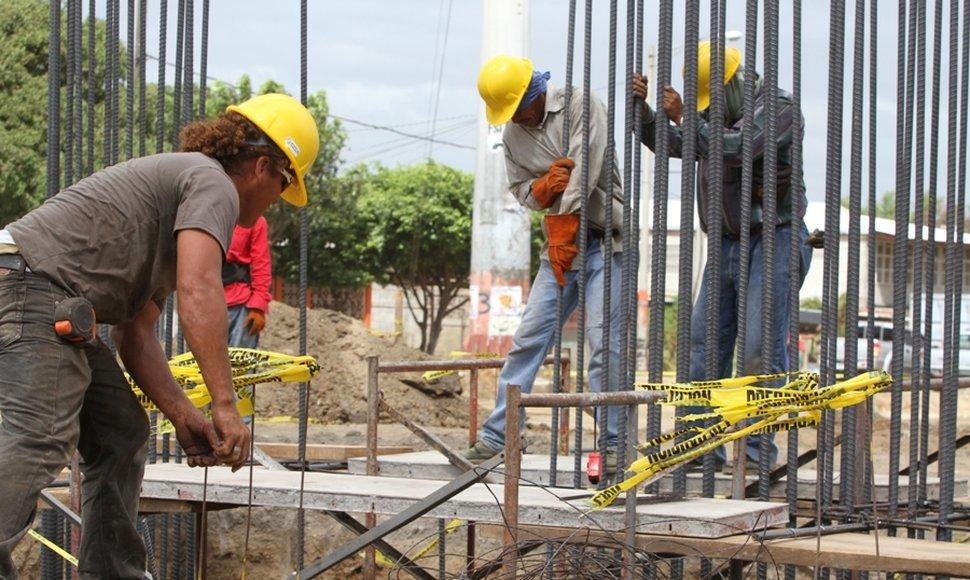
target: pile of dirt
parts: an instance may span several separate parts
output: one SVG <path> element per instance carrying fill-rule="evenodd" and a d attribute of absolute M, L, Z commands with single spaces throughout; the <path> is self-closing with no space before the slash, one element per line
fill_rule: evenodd
<path fill-rule="evenodd" d="M 321 373 L 311 382 L 309 414 L 311 420 L 326 423 L 366 423 L 367 356 L 377 355 L 382 362 L 431 359 L 429 355 L 389 339 L 376 336 L 360 321 L 337 312 L 325 309 L 312 309 L 307 312 L 307 351 L 321 365 Z M 453 375 L 439 379 L 431 386 L 422 383 L 421 373 L 381 375 L 380 387 L 390 405 L 422 425 L 446 427 L 460 427 L 468 424 L 468 402 L 461 395 L 462 389 L 458 377 Z M 282 303 L 274 302 L 260 338 L 260 349 L 292 354 L 299 354 L 299 310 Z M 256 404 L 258 416 L 297 416 L 299 408 L 298 386 L 294 384 L 267 384 L 259 387 Z"/>

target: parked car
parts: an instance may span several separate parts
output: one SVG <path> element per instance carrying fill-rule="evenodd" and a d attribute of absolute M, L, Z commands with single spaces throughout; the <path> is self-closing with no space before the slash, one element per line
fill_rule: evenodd
<path fill-rule="evenodd" d="M 935 330 L 930 348 L 930 374 L 934 377 L 942 376 L 943 372 L 944 354 L 942 328 L 940 328 L 938 334 Z M 958 347 L 958 376 L 970 376 L 970 333 L 965 333 L 960 335 Z M 908 335 L 904 348 L 904 371 L 907 375 L 912 372 L 913 343 Z M 892 372 L 892 354 L 891 349 L 884 359 L 883 368 L 886 372 Z"/>
<path fill-rule="evenodd" d="M 892 347 L 892 327 L 884 324 L 875 324 L 873 335 L 873 368 L 882 368 L 885 355 Z M 859 368 L 864 368 L 867 362 L 868 344 L 868 324 L 860 321 L 857 331 L 857 359 Z M 845 337 L 838 337 L 836 347 L 836 360 L 837 368 L 843 368 L 845 357 Z"/>

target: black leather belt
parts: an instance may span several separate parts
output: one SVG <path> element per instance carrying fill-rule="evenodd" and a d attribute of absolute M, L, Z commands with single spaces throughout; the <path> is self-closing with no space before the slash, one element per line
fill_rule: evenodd
<path fill-rule="evenodd" d="M 5 269 L 20 272 L 30 272 L 30 270 L 21 254 L 0 254 L 0 269 Z"/>

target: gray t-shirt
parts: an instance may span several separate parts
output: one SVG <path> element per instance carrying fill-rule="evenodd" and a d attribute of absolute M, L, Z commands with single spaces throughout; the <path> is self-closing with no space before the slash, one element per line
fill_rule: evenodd
<path fill-rule="evenodd" d="M 72 294 L 85 297 L 93 304 L 99 322 L 114 324 L 130 321 L 150 300 L 160 304 L 176 288 L 176 231 L 196 229 L 207 232 L 220 243 L 224 254 L 228 251 L 239 213 L 238 193 L 219 162 L 200 153 L 167 153 L 135 159 L 110 167 L 74 184 L 22 218 L 6 227 L 32 271 L 45 276 Z"/>

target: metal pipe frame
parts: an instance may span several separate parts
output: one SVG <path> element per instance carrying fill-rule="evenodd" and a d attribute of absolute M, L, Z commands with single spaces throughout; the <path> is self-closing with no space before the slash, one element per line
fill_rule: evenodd
<path fill-rule="evenodd" d="M 522 443 L 520 421 L 520 414 L 523 409 L 530 407 L 558 408 L 567 407 L 600 407 L 624 405 L 628 411 L 627 415 L 628 445 L 635 441 L 637 428 L 636 411 L 638 405 L 655 403 L 665 398 L 665 393 L 646 391 L 590 392 L 578 393 L 522 394 L 519 385 L 508 385 L 506 395 L 505 469 L 503 514 L 505 522 L 503 561 L 503 574 L 509 578 L 515 578 L 517 557 L 519 497 L 519 481 L 521 474 Z M 626 530 L 635 530 L 636 506 L 635 489 L 627 493 L 628 499 L 625 517 Z"/>

